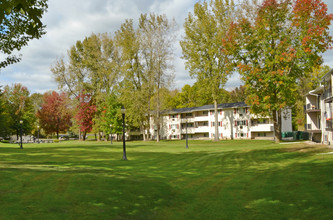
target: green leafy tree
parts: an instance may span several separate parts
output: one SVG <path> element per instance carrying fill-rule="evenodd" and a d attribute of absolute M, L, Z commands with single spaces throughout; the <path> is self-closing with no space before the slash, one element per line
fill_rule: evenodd
<path fill-rule="evenodd" d="M 112 134 L 116 134 L 118 135 L 122 133 L 122 119 L 121 110 L 122 104 L 118 101 L 118 97 L 114 94 L 110 94 L 106 99 L 104 105 L 100 106 L 104 109 L 100 112 L 102 112 L 102 120 L 100 121 L 102 129 L 104 133 L 110 133 L 112 129 Z"/>
<path fill-rule="evenodd" d="M 149 111 L 150 89 L 147 77 L 144 73 L 143 61 L 141 56 L 140 37 L 138 30 L 135 29 L 133 25 L 133 20 L 126 20 L 115 34 L 115 41 L 120 52 L 121 66 L 120 72 L 121 70 L 123 77 L 119 90 L 122 102 L 127 110 L 126 116 L 127 118 L 127 122 L 133 126 L 139 127 L 142 133 L 149 128 Z M 144 141 L 148 138 L 144 134 Z"/>
<path fill-rule="evenodd" d="M 248 95 L 247 103 L 251 105 L 251 111 L 256 114 L 263 115 L 270 115 L 273 119 L 276 143 L 281 140 L 281 109 L 288 107 L 293 107 L 299 95 L 298 84 L 300 78 L 311 71 L 313 67 L 319 66 L 322 62 L 321 54 L 327 50 L 332 45 L 332 39 L 329 35 L 329 26 L 333 17 L 327 13 L 327 6 L 320 0 L 265 0 L 260 4 L 246 5 L 246 6 L 238 19 L 231 27 L 227 37 L 222 39 L 223 43 L 223 52 L 233 54 L 238 65 L 238 69 L 245 83 L 246 91 Z M 255 15 L 247 13 L 248 12 L 255 12 Z M 252 7 L 253 10 L 247 10 Z"/>
<path fill-rule="evenodd" d="M 140 127 L 141 131 L 149 130 L 151 116 L 154 117 L 157 128 L 157 141 L 159 141 L 160 121 L 160 113 L 162 109 L 162 104 L 160 91 L 169 87 L 173 79 L 173 73 L 172 58 L 173 53 L 172 49 L 174 22 L 170 22 L 165 15 L 145 14 L 141 14 L 139 21 L 139 27 L 135 30 L 132 20 L 127 20 L 116 33 L 115 37 L 121 56 L 121 71 L 123 75 L 120 91 L 124 105 L 128 111 L 127 115 L 130 123 L 134 126 Z M 145 141 L 149 137 L 148 133 L 148 137 L 144 136 Z M 150 113 L 155 112 L 155 114 Z"/>
<path fill-rule="evenodd" d="M 189 72 L 191 77 L 195 77 L 200 85 L 210 92 L 210 100 L 214 103 L 215 113 L 215 124 L 218 124 L 218 117 L 217 106 L 220 89 L 224 87 L 228 77 L 231 73 L 231 64 L 229 58 L 222 51 L 222 43 L 221 39 L 226 38 L 227 32 L 235 14 L 234 9 L 235 7 L 233 1 L 216 0 L 212 0 L 208 3 L 205 1 L 196 3 L 194 7 L 194 13 L 189 13 L 184 25 L 185 31 L 185 37 L 180 43 L 183 53 L 183 58 L 186 60 L 185 65 Z M 215 126 L 215 141 L 219 140 L 218 130 L 218 126 Z"/>
<path fill-rule="evenodd" d="M 5 97 L 2 88 L 0 91 L 0 137 L 6 138 L 11 134 L 10 131 L 11 131 L 10 126 L 11 122 L 8 108 L 7 101 L 4 97 Z"/>
<path fill-rule="evenodd" d="M 11 87 L 5 85 L 4 92 L 4 97 L 7 102 L 6 104 L 10 118 L 10 124 L 11 134 L 16 133 L 18 139 L 20 131 L 20 121 L 24 121 L 22 125 L 24 134 L 30 134 L 34 126 L 36 118 L 33 106 L 30 98 L 28 89 L 20 84 L 15 84 Z"/>
<path fill-rule="evenodd" d="M 17 0 L 3 0 L 0 4 L 0 49 L 1 53 L 6 56 L 3 61 L 0 61 L 0 69 L 17 62 L 21 59 L 11 53 L 15 50 L 20 50 L 23 46 L 27 45 L 28 41 L 35 39 L 39 39 L 45 32 L 45 25 L 43 25 L 41 21 L 42 15 L 46 12 L 47 8 L 47 0 L 31 0 L 27 1 Z"/>
<path fill-rule="evenodd" d="M 102 106 L 106 98 L 113 90 L 119 79 L 119 63 L 117 50 L 111 36 L 107 34 L 92 34 L 91 36 L 87 37 L 82 41 L 77 41 L 75 45 L 71 47 L 68 53 L 69 62 L 65 62 L 63 58 L 58 60 L 51 69 L 60 88 L 75 98 L 73 100 L 73 105 L 81 105 L 77 100 L 83 93 L 83 91 L 90 94 L 93 103 L 97 106 Z M 93 131 L 98 134 L 98 139 L 100 139 L 103 128 L 100 123 L 102 114 L 102 109 L 97 107 L 94 117 Z"/>

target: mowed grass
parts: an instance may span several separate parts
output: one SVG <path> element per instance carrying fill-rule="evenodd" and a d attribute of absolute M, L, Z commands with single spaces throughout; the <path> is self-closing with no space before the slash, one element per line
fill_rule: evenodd
<path fill-rule="evenodd" d="M 65 142 L 54 144 L 26 144 L 22 151 L 18 145 L 0 144 L 0 219 L 206 219 L 333 219 L 333 158 L 332 149 L 321 145 L 296 144 L 284 145 L 274 144 L 270 141 L 235 141 L 214 142 L 206 141 L 190 141 L 189 149 L 185 149 L 185 141 L 141 142 L 127 142 L 127 161 L 122 161 L 122 143 L 96 142 Z"/>

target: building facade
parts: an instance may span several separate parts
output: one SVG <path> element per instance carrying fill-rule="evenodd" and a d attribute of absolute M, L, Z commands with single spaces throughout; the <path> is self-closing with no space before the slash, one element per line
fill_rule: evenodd
<path fill-rule="evenodd" d="M 321 80 L 321 85 L 317 88 L 309 92 L 306 96 L 306 104 L 305 108 L 306 116 L 306 121 L 305 128 L 310 134 L 310 139 L 314 141 L 330 145 L 333 141 L 333 98 L 332 93 L 333 75 L 333 69 L 326 73 Z"/>
<path fill-rule="evenodd" d="M 227 103 L 218 105 L 218 131 L 219 139 L 274 139 L 274 129 L 272 120 L 268 117 L 259 118 L 249 112 L 249 106 L 242 102 L 237 103 Z M 187 133 L 189 139 L 214 139 L 215 133 L 215 128 L 214 105 L 205 105 L 205 106 L 189 108 L 175 109 L 168 111 L 163 114 L 160 128 L 160 139 L 185 139 Z M 291 123 L 291 110 L 286 110 L 282 117 L 282 132 L 292 130 Z M 150 133 L 155 140 L 156 138 L 157 130 L 155 126 L 151 126 Z"/>

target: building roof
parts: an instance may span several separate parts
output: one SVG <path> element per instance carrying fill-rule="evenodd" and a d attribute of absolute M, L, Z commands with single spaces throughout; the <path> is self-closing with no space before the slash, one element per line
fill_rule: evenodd
<path fill-rule="evenodd" d="M 324 86 L 320 86 L 315 89 L 310 91 L 307 95 L 316 95 L 317 96 L 323 93 L 324 91 Z"/>
<path fill-rule="evenodd" d="M 198 111 L 203 111 L 214 110 L 214 105 L 203 105 L 205 106 L 187 108 L 174 109 L 164 112 L 164 114 L 171 114 L 188 113 Z M 236 103 L 228 103 L 218 104 L 217 108 L 220 109 L 236 108 L 243 107 L 250 107 L 244 102 L 238 102 Z"/>
<path fill-rule="evenodd" d="M 322 83 L 325 79 L 326 78 L 330 75 L 333 74 L 333 69 L 332 69 L 326 73 L 321 79 Z"/>

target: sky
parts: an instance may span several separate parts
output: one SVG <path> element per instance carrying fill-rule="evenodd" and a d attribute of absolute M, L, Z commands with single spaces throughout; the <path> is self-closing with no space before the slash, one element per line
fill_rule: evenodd
<path fill-rule="evenodd" d="M 193 8 L 197 0 L 124 0 L 120 1 L 112 0 L 48 0 L 48 10 L 42 20 L 46 27 L 47 32 L 41 39 L 31 41 L 18 53 L 22 54 L 22 60 L 18 63 L 9 66 L 1 70 L 0 75 L 0 85 L 11 85 L 15 83 L 20 83 L 28 88 L 31 93 L 43 93 L 52 90 L 58 90 L 57 85 L 50 70 L 51 66 L 55 63 L 58 58 L 67 57 L 67 52 L 71 46 L 75 44 L 78 40 L 82 41 L 93 33 L 114 33 L 126 19 L 133 19 L 134 22 L 138 21 L 140 14 L 153 12 L 156 14 L 164 14 L 170 19 L 175 19 L 178 26 L 177 37 L 178 41 L 175 42 L 175 57 L 174 61 L 175 71 L 175 80 L 174 88 L 180 89 L 186 84 L 192 85 L 196 79 L 191 79 L 188 72 L 185 68 L 184 62 L 181 58 L 182 52 L 178 42 L 184 35 L 183 24 L 189 12 L 193 12 Z M 229 79 L 225 87 L 228 91 L 242 84 L 238 74 L 234 74 Z M 325 64 L 333 68 L 333 50 L 325 52 L 323 56 Z M 328 12 L 333 13 L 333 0 L 323 0 L 328 6 Z M 329 29 L 333 37 L 333 25 Z"/>

